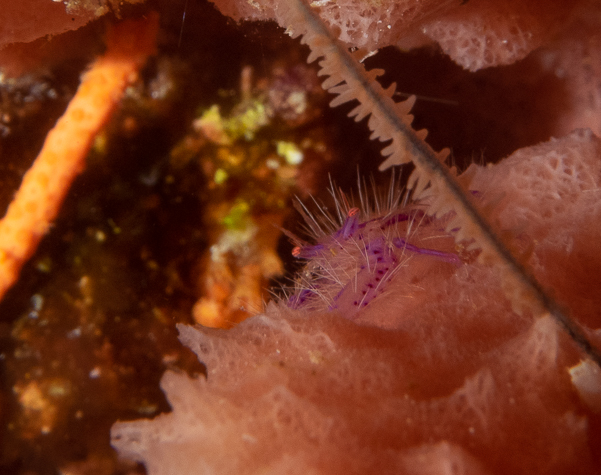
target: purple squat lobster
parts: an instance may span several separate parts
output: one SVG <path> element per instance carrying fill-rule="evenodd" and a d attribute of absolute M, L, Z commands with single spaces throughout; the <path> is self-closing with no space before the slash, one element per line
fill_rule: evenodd
<path fill-rule="evenodd" d="M 461 260 L 456 254 L 433 249 L 419 247 L 399 236 L 398 224 L 405 222 L 413 223 L 417 218 L 430 222 L 420 210 L 413 210 L 407 213 L 388 214 L 361 222 L 359 208 L 350 208 L 340 228 L 331 234 L 324 236 L 315 245 L 304 245 L 295 247 L 292 253 L 294 257 L 307 260 L 307 264 L 297 283 L 297 290 L 287 301 L 288 307 L 296 309 L 307 308 L 332 311 L 337 310 L 346 318 L 354 319 L 359 311 L 384 292 L 388 284 L 407 260 L 405 253 L 412 253 L 431 256 L 455 265 L 461 265 Z"/>

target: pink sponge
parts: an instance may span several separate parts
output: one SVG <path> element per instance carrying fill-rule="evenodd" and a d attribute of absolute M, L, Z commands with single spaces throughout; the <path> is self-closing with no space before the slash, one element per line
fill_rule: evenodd
<path fill-rule="evenodd" d="M 442 50 L 457 63 L 466 69 L 474 71 L 487 67 L 510 64 L 525 57 L 528 53 L 547 42 L 561 27 L 569 13 L 577 2 L 558 0 L 547 2 L 512 0 L 497 1 L 493 0 L 482 0 L 470 2 L 422 26 L 422 31 L 441 46 Z"/>
<path fill-rule="evenodd" d="M 601 286 L 601 256 L 595 243 L 601 234 L 601 221 L 595 217 L 601 216 L 601 203 L 598 196 L 598 186 L 601 175 L 601 146 L 599 140 L 588 130 L 578 130 L 567 137 L 517 151 L 499 166 L 482 170 L 471 185 L 477 189 L 486 189 L 489 196 L 504 194 L 504 198 L 498 205 L 492 218 L 498 222 L 502 228 L 511 230 L 536 248 L 528 261 L 537 273 L 539 281 L 547 287 L 554 289 L 555 296 L 568 305 L 581 321 L 596 328 L 601 327 L 601 319 L 598 309 L 598 290 Z"/>
<path fill-rule="evenodd" d="M 571 342 L 550 318 L 514 314 L 500 287 L 495 269 L 479 265 L 470 254 L 457 249 L 463 263 L 457 266 L 435 255 L 416 253 L 387 283 L 386 289 L 350 318 L 344 308 L 291 308 L 290 301 L 270 304 L 263 315 L 248 319 L 230 331 L 180 326 L 181 340 L 195 352 L 207 368 L 207 378 L 194 379 L 168 371 L 161 382 L 174 411 L 149 421 L 123 422 L 112 427 L 113 444 L 123 456 L 145 463 L 150 475 L 206 473 L 275 474 L 400 474 L 586 474 L 601 471 L 598 447 L 599 419 L 573 384 L 567 369 L 578 363 L 580 356 Z M 598 262 L 601 212 L 596 191 L 600 183 L 600 140 L 588 132 L 580 131 L 564 138 L 519 151 L 498 165 L 476 171 L 477 199 L 498 203 L 492 218 L 525 249 L 538 278 L 552 283 L 555 292 L 575 316 L 586 321 L 592 341 L 601 346 L 601 318 L 580 311 L 584 296 L 598 309 L 601 304 L 597 283 L 589 283 L 578 267 L 566 266 L 559 279 L 553 262 L 568 262 L 576 250 L 581 262 Z M 338 230 L 358 238 L 363 221 Z M 410 237 L 417 248 L 426 248 L 418 226 Z M 435 221 L 425 226 L 427 241 Z M 334 278 L 343 280 L 348 267 Z M 421 260 L 431 261 L 431 265 L 417 265 Z M 588 239 L 579 239 L 583 228 Z M 569 298 L 579 288 L 577 298 Z"/>
<path fill-rule="evenodd" d="M 525 57 L 528 53 L 547 42 L 568 23 L 572 12 L 590 4 L 588 0 L 472 0 L 468 1 L 450 0 L 384 0 L 375 2 L 367 0 L 323 0 L 310 3 L 319 13 L 321 17 L 347 44 L 372 51 L 390 45 L 409 47 L 435 42 L 456 62 L 465 68 L 473 71 L 492 66 L 510 64 Z M 279 3 L 274 0 L 212 0 L 222 13 L 237 20 L 248 19 L 275 19 Z M 280 25 L 285 28 L 296 25 Z"/>

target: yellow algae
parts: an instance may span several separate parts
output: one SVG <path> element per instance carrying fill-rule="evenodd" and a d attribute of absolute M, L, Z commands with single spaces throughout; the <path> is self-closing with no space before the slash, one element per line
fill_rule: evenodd
<path fill-rule="evenodd" d="M 302 152 L 297 146 L 297 145 L 291 142 L 279 141 L 277 143 L 277 154 L 285 159 L 286 163 L 290 165 L 298 165 L 302 162 L 304 157 Z"/>

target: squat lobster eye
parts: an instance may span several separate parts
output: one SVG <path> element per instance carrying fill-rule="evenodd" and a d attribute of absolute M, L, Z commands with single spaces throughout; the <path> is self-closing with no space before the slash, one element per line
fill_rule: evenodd
<path fill-rule="evenodd" d="M 350 209 L 347 214 L 348 217 L 352 217 L 359 213 L 359 208 L 355 207 L 354 207 Z"/>

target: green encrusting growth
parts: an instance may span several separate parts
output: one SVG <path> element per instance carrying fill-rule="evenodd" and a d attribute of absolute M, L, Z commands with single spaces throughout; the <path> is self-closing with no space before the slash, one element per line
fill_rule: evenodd
<path fill-rule="evenodd" d="M 383 70 L 366 71 L 360 63 L 360 58 L 365 57 L 366 51 L 358 50 L 353 53 L 331 33 L 314 10 L 302 0 L 291 0 L 279 4 L 276 14 L 278 22 L 294 39 L 302 35 L 302 41 L 312 49 L 307 62 L 312 62 L 321 57 L 319 76 L 328 76 L 321 86 L 326 90 L 337 95 L 330 104 L 334 107 L 355 99 L 360 103 L 348 114 L 358 122 L 368 116 L 368 126 L 372 132 L 371 138 L 391 142 L 381 153 L 387 157 L 379 169 L 412 162 L 416 167 L 408 181 L 414 200 L 429 198 L 429 213 L 438 217 L 453 211 L 456 215 L 449 223 L 447 230 L 452 231 L 457 241 L 473 241 L 470 248 L 481 248 L 480 262 L 496 265 L 501 271 L 504 289 L 514 308 L 519 311 L 529 308 L 537 315 L 550 314 L 588 356 L 601 366 L 601 352 L 592 345 L 577 323 L 573 321 L 545 291 L 523 264 L 516 259 L 498 233 L 478 208 L 469 190 L 473 170 L 469 169 L 459 176 L 444 163 L 449 154 L 448 148 L 437 153 L 425 141 L 427 130 L 415 131 L 411 125 L 414 116 L 409 114 L 416 97 L 397 103 L 391 100 L 396 88 L 394 84 L 385 90 L 376 80 Z"/>

